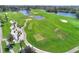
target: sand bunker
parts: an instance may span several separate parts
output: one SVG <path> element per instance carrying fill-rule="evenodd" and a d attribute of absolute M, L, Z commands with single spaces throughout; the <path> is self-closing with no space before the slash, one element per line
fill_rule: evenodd
<path fill-rule="evenodd" d="M 25 20 L 29 21 L 27 20 L 31 21 L 33 19 L 29 18 Z"/>
<path fill-rule="evenodd" d="M 64 19 L 60 19 L 60 21 L 64 23 L 68 23 L 68 21 Z"/>

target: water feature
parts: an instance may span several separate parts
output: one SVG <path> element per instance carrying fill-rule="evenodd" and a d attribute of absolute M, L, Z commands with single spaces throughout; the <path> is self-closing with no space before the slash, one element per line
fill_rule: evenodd
<path fill-rule="evenodd" d="M 20 10 L 19 12 L 27 16 L 29 16 L 29 10 Z M 41 16 L 33 16 L 34 18 L 38 20 L 41 20 L 45 17 Z"/>
<path fill-rule="evenodd" d="M 42 16 L 34 16 L 35 19 L 40 20 L 44 19 L 44 17 Z"/>
<path fill-rule="evenodd" d="M 19 12 L 27 16 L 29 15 L 29 11 L 27 10 L 20 10 Z"/>
<path fill-rule="evenodd" d="M 73 17 L 76 18 L 76 14 L 74 13 L 69 13 L 61 12 L 57 12 L 57 15 L 65 16 L 69 17 Z"/>
<path fill-rule="evenodd" d="M 77 18 L 75 13 L 71 13 L 61 12 L 57 12 L 57 16 L 58 15 L 70 17 Z M 28 16 L 29 14 L 29 10 L 22 10 L 18 11 L 25 15 Z M 41 20 L 45 17 L 41 16 L 34 16 L 34 18 L 38 20 Z"/>

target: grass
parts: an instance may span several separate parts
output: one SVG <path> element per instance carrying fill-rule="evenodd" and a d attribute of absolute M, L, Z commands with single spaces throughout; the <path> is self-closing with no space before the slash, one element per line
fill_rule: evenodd
<path fill-rule="evenodd" d="M 31 11 L 32 13 L 32 15 L 37 15 L 45 17 L 45 19 L 41 20 L 34 19 L 30 22 L 29 22 L 27 29 L 26 27 L 25 30 L 27 34 L 27 40 L 34 46 L 40 49 L 50 52 L 65 52 L 77 46 L 79 46 L 79 27 L 75 27 L 78 26 L 79 26 L 79 20 L 75 18 L 70 17 L 60 16 L 55 14 L 51 14 L 46 12 L 40 11 L 39 13 L 39 10 L 37 11 L 38 10 L 34 11 L 35 10 Z M 46 39 L 38 41 L 37 40 L 39 39 L 34 38 L 34 35 L 38 33 L 38 34 L 41 33 L 44 37 Z M 64 19 L 68 21 L 68 23 L 64 23 L 60 21 L 60 19 Z M 31 25 L 32 27 L 32 28 L 30 31 L 28 28 L 30 25 L 29 24 L 33 24 Z M 55 29 L 58 28 L 57 32 L 55 32 Z M 37 12 L 37 14 L 33 14 L 34 12 Z M 59 38 L 61 37 L 57 35 L 61 35 L 62 38 Z"/>
<path fill-rule="evenodd" d="M 21 44 L 17 43 L 13 45 L 13 49 L 15 53 L 21 52 L 20 51 L 20 45 Z M 3 53 L 8 53 L 10 51 L 6 51 L 5 48 L 7 48 L 6 42 L 4 41 L 2 41 L 2 47 Z M 26 46 L 23 40 L 22 45 L 22 47 L 25 48 Z"/>
<path fill-rule="evenodd" d="M 14 43 L 13 49 L 15 53 L 21 52 L 20 51 L 20 47 L 21 49 L 20 44 L 21 43 L 16 43 L 15 45 Z M 26 46 L 23 40 L 21 44 L 24 49 Z"/>
<path fill-rule="evenodd" d="M 36 15 L 42 16 L 45 18 L 41 20 L 38 20 L 34 18 L 31 18 L 34 20 L 29 21 L 26 28 L 25 29 L 25 30 L 27 34 L 27 40 L 34 46 L 40 49 L 50 52 L 65 52 L 77 46 L 79 46 L 79 20 L 75 18 L 70 17 L 60 16 L 55 14 L 51 14 L 47 12 L 45 12 L 42 10 L 32 10 L 31 13 L 33 16 Z M 2 27 L 3 31 L 3 37 L 6 38 L 10 32 L 10 25 L 9 21 L 12 20 L 16 20 L 17 21 L 19 25 L 23 26 L 24 23 L 26 18 L 28 18 L 22 14 L 18 12 L 7 12 L 7 17 L 8 15 L 8 21 L 4 23 L 4 26 Z M 20 44 L 18 43 L 16 43 L 13 48 L 13 49 L 15 52 L 19 52 L 20 48 Z M 34 35 L 39 34 L 40 34 L 41 37 L 45 37 L 44 38 L 43 40 L 39 39 L 40 37 L 39 38 L 35 38 L 36 36 Z M 68 21 L 68 23 L 64 23 L 60 21 L 60 19 L 64 19 Z M 4 49 L 6 46 L 5 42 L 2 43 L 3 51 L 6 52 Z M 4 15 L 6 12 L 4 12 L 0 13 L 0 14 L 3 19 L 4 20 L 5 20 L 4 17 Z M 24 42 L 22 44 L 23 48 L 24 47 L 26 46 Z"/>
<path fill-rule="evenodd" d="M 14 52 L 18 53 L 20 50 L 20 44 L 18 43 L 16 43 L 13 47 Z"/>
<path fill-rule="evenodd" d="M 0 13 L 1 16 L 4 21 L 5 21 L 5 14 L 7 13 L 8 21 L 4 22 L 4 25 L 2 29 L 3 29 L 3 34 L 4 38 L 6 38 L 10 32 L 10 20 L 14 20 L 21 26 L 23 26 L 26 18 L 28 18 L 26 16 L 18 12 L 17 12 L 4 12 Z"/>
<path fill-rule="evenodd" d="M 27 47 L 26 46 L 26 45 L 23 40 L 22 43 L 21 43 L 23 48 Z"/>
<path fill-rule="evenodd" d="M 5 50 L 5 49 L 7 46 L 5 41 L 2 41 L 2 47 L 3 53 L 7 53 L 10 52 Z"/>

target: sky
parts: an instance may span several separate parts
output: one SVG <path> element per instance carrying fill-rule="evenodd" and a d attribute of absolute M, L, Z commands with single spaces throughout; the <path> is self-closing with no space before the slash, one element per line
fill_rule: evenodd
<path fill-rule="evenodd" d="M 79 2 L 78 4 L 79 0 L 0 0 L 0 5 L 79 5 Z"/>

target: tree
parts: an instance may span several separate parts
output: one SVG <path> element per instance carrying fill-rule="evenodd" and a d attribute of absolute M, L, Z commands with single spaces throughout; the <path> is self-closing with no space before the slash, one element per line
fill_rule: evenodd
<path fill-rule="evenodd" d="M 5 52 L 9 52 L 9 48 L 6 47 L 5 50 Z"/>
<path fill-rule="evenodd" d="M 10 34 L 8 38 L 8 42 L 11 44 L 15 43 L 13 41 L 13 36 Z"/>
<path fill-rule="evenodd" d="M 79 11 L 76 11 L 76 16 L 79 20 Z"/>
<path fill-rule="evenodd" d="M 21 49 L 20 53 L 35 53 L 35 50 L 29 46 L 26 46 L 22 51 Z"/>
<path fill-rule="evenodd" d="M 23 41 L 24 40 L 20 41 L 20 46 L 22 51 L 23 45 L 22 47 Z"/>

